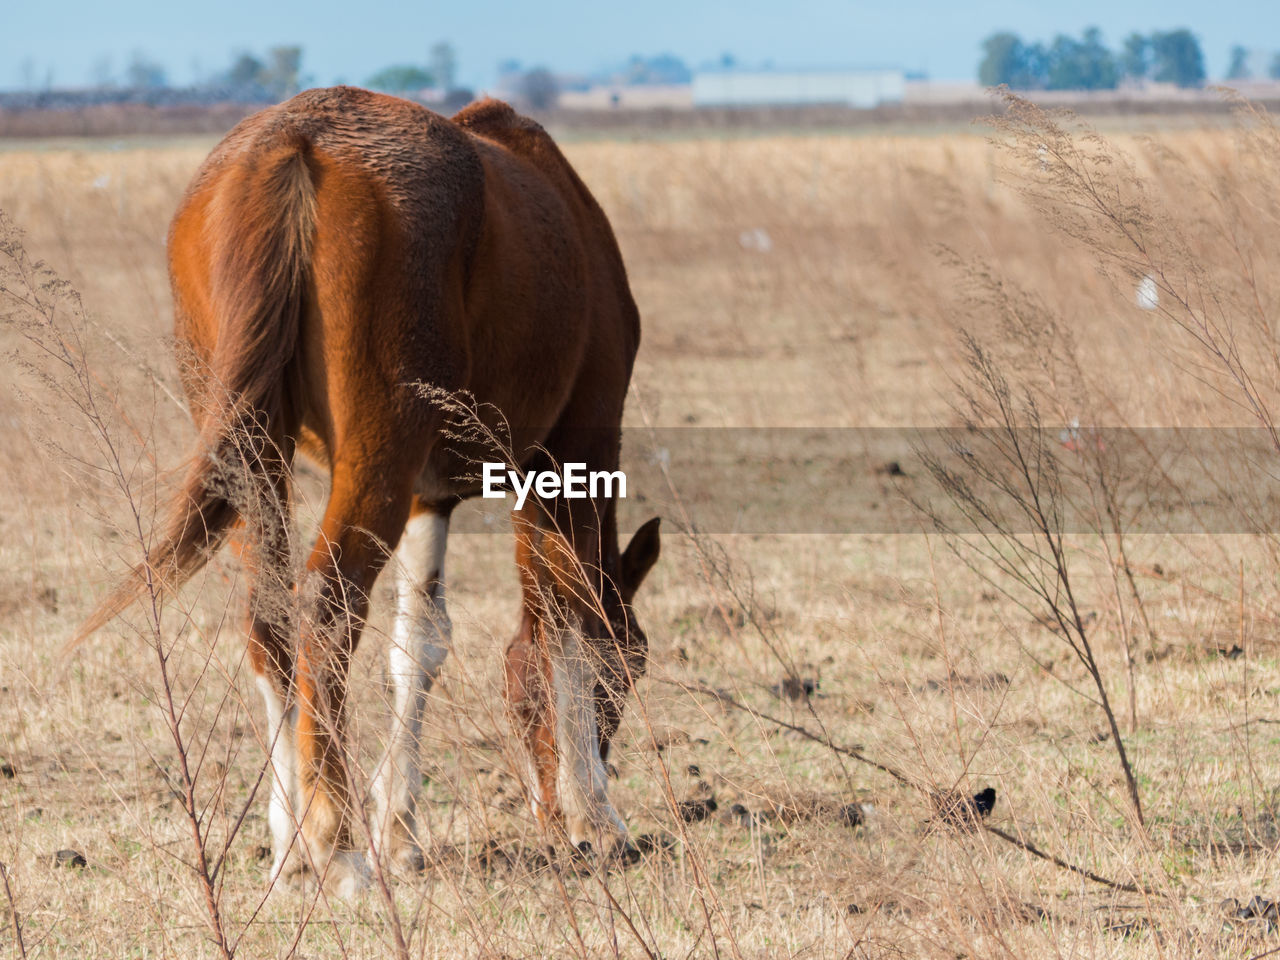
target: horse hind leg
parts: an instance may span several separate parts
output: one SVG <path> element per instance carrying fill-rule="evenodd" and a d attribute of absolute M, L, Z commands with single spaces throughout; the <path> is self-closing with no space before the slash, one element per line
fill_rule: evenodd
<path fill-rule="evenodd" d="M 298 713 L 291 694 L 293 656 L 288 632 L 271 617 L 262 617 L 253 611 L 254 602 L 251 598 L 248 630 L 250 663 L 265 706 L 267 722 L 262 741 L 267 753 L 270 770 L 270 790 L 268 819 L 272 842 L 273 861 L 270 875 L 273 881 L 281 875 L 297 834 L 297 772 L 295 730 Z"/>
<path fill-rule="evenodd" d="M 318 538 L 310 558 L 304 588 L 301 638 L 295 672 L 297 707 L 297 757 L 303 849 L 310 866 L 330 891 L 342 897 L 357 893 L 367 882 L 365 851 L 356 847 L 352 826 L 364 816 L 352 789 L 353 771 L 346 747 L 345 703 L 348 668 L 360 635 L 371 587 L 388 554 L 398 543 L 410 510 L 412 473 L 401 463 L 368 461 L 355 468 L 335 468 L 332 491 Z"/>
<path fill-rule="evenodd" d="M 443 568 L 449 521 L 449 513 L 419 506 L 407 525 L 393 560 L 397 608 L 389 652 L 390 675 L 394 686 L 393 714 L 387 747 L 378 766 L 374 784 L 375 812 L 373 831 L 373 854 L 387 856 L 396 867 L 408 870 L 422 869 L 423 857 L 421 847 L 421 818 L 416 803 L 421 781 L 419 738 L 426 697 L 447 657 L 451 642 L 451 626 L 445 606 Z"/>
<path fill-rule="evenodd" d="M 273 863 L 270 875 L 273 881 L 281 875 L 298 832 L 298 801 L 295 732 L 297 709 L 293 702 L 294 638 L 292 623 L 294 592 L 289 541 L 291 508 L 286 469 L 281 468 L 263 484 L 258 503 L 261 514 L 253 532 L 243 525 L 231 536 L 231 548 L 238 554 L 250 577 L 246 628 L 249 660 L 265 705 L 267 724 L 262 740 L 270 762 L 269 826 L 272 838 Z M 281 457 L 281 464 L 289 457 L 288 452 Z"/>

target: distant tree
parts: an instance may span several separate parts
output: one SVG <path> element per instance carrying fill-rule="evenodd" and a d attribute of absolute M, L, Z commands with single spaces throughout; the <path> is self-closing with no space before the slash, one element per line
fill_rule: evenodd
<path fill-rule="evenodd" d="M 692 73 L 686 63 L 681 59 L 670 53 L 664 53 L 650 58 L 648 65 L 653 82 L 667 84 L 685 84 L 690 82 L 692 78 Z"/>
<path fill-rule="evenodd" d="M 650 57 L 635 55 L 631 57 L 621 78 L 622 82 L 632 84 L 681 84 L 690 82 L 692 73 L 682 59 L 668 53 Z"/>
<path fill-rule="evenodd" d="M 428 61 L 428 71 L 434 79 L 436 84 L 447 91 L 453 89 L 456 84 L 457 61 L 455 50 L 449 42 L 445 41 L 434 44 L 431 48 Z"/>
<path fill-rule="evenodd" d="M 109 89 L 116 86 L 116 78 L 112 64 L 112 59 L 108 56 L 99 57 L 94 63 L 91 72 L 92 82 L 97 89 Z"/>
<path fill-rule="evenodd" d="M 1269 64 L 1268 75 L 1270 79 L 1280 80 L 1280 52 L 1273 55 Z"/>
<path fill-rule="evenodd" d="M 1112 54 L 1103 43 L 1101 33 L 1097 28 L 1088 28 L 1079 41 L 1064 35 L 1058 35 L 1048 53 L 1047 88 L 1052 89 L 1077 89 L 1081 90 L 1114 89 L 1119 81 L 1119 69 Z"/>
<path fill-rule="evenodd" d="M 1183 28 L 1173 31 L 1152 33 L 1150 40 L 1152 55 L 1152 78 L 1158 82 L 1174 83 L 1182 87 L 1199 86 L 1205 79 L 1203 57 L 1199 43 L 1190 30 Z"/>
<path fill-rule="evenodd" d="M 983 56 L 978 68 L 978 79 L 983 86 L 996 86 L 1002 84 L 1013 85 L 1013 78 L 1025 69 L 1025 48 L 1019 36 L 1010 32 L 999 32 L 989 36 L 982 42 Z"/>
<path fill-rule="evenodd" d="M 245 52 L 237 55 L 226 75 L 226 83 L 233 88 L 242 88 L 260 84 L 264 73 L 264 64 L 250 53 Z"/>
<path fill-rule="evenodd" d="M 1083 80 L 1082 59 L 1079 49 L 1080 45 L 1074 38 L 1059 34 L 1054 40 L 1048 51 L 1048 69 L 1046 86 L 1050 89 L 1080 89 Z"/>
<path fill-rule="evenodd" d="M 1086 89 L 1114 89 L 1118 84 L 1120 76 L 1120 69 L 1115 57 L 1103 42 L 1101 30 L 1096 27 L 1089 27 L 1084 31 L 1080 48 L 1083 59 L 1083 70 L 1087 84 Z"/>
<path fill-rule="evenodd" d="M 424 89 L 435 85 L 435 78 L 433 74 L 420 67 L 412 65 L 393 65 L 380 70 L 366 81 L 366 85 L 373 89 L 394 93 L 402 93 Z"/>
<path fill-rule="evenodd" d="M 1024 72 L 1019 78 L 1018 86 L 1027 89 L 1040 89 L 1047 86 L 1049 73 L 1052 61 L 1051 52 L 1040 41 L 1024 47 Z"/>
<path fill-rule="evenodd" d="M 1137 80 L 1142 80 L 1148 75 L 1150 68 L 1150 40 L 1145 36 L 1135 32 L 1125 38 L 1119 60 L 1120 71 L 1125 77 Z"/>
<path fill-rule="evenodd" d="M 126 85 L 133 88 L 153 89 L 162 88 L 167 84 L 166 72 L 163 67 L 156 62 L 151 60 L 141 51 L 135 51 L 125 72 Z"/>
<path fill-rule="evenodd" d="M 990 35 L 983 42 L 982 47 L 984 55 L 978 69 L 979 82 L 986 86 L 1005 84 L 1016 89 L 1033 89 L 1045 86 L 1047 81 L 1049 58 L 1048 53 L 1041 44 L 1025 45 L 1018 35 L 1006 31 Z"/>
<path fill-rule="evenodd" d="M 720 55 L 719 66 L 723 69 L 734 69 L 737 65 L 737 61 L 735 56 L 730 52 L 726 51 Z"/>
<path fill-rule="evenodd" d="M 445 111 L 455 112 L 472 102 L 476 98 L 473 90 L 463 87 L 455 87 L 448 90 L 441 105 Z"/>
<path fill-rule="evenodd" d="M 1230 52 L 1230 63 L 1226 77 L 1229 80 L 1236 80 L 1249 79 L 1251 75 L 1248 64 L 1248 52 L 1246 48 L 1240 45 L 1234 45 Z"/>
<path fill-rule="evenodd" d="M 302 57 L 302 47 L 290 45 L 273 47 L 267 53 L 267 64 L 261 76 L 261 82 L 276 98 L 283 99 L 298 92 L 300 84 L 299 80 Z"/>
<path fill-rule="evenodd" d="M 558 100 L 559 85 L 554 75 L 546 67 L 538 67 L 522 73 L 517 88 L 517 92 L 526 105 L 536 110 L 544 110 L 553 107 Z"/>

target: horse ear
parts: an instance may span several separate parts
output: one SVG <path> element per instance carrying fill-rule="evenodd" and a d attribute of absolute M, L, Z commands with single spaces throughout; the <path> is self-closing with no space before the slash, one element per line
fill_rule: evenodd
<path fill-rule="evenodd" d="M 646 576 L 658 559 L 660 554 L 659 517 L 654 517 L 641 526 L 632 537 L 621 557 L 621 587 L 624 599 L 627 603 L 632 599 Z"/>

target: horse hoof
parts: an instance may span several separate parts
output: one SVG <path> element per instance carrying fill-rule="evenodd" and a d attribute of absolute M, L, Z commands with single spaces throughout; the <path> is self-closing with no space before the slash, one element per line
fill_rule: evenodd
<path fill-rule="evenodd" d="M 404 843 L 387 853 L 385 862 L 393 874 L 409 876 L 416 876 L 426 871 L 426 859 L 422 850 L 414 843 Z M 372 847 L 367 854 L 367 864 L 370 871 L 374 869 L 377 853 Z"/>
<path fill-rule="evenodd" d="M 326 893 L 344 900 L 355 899 L 369 884 L 369 872 L 364 855 L 356 851 L 335 851 L 330 857 L 326 865 L 321 868 L 323 872 L 323 885 Z"/>

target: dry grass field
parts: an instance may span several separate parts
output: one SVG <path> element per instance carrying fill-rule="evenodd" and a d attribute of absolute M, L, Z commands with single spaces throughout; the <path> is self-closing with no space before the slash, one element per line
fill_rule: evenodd
<path fill-rule="evenodd" d="M 644 850 L 638 864 L 606 868 L 547 853 L 519 784 L 520 760 L 501 708 L 501 651 L 517 623 L 518 589 L 506 530 L 451 537 L 448 574 L 455 649 L 432 695 L 424 742 L 431 851 L 422 875 L 391 877 L 349 904 L 288 887 L 268 891 L 264 718 L 239 635 L 244 576 L 224 555 L 153 619 L 139 607 L 63 661 L 58 651 L 114 577 L 135 560 L 194 433 L 178 400 L 163 238 L 181 189 L 214 141 L 0 148 L 3 388 L 0 394 L 0 952 L 27 957 L 219 957 L 279 957 L 1247 957 L 1280 951 L 1277 911 L 1249 898 L 1280 899 L 1280 555 L 1265 495 L 1172 527 L 1109 506 L 1116 465 L 1055 450 L 1097 523 L 1058 536 L 1053 527 L 939 531 L 903 504 L 934 482 L 920 466 L 872 480 L 900 532 L 754 535 L 697 526 L 700 496 L 744 497 L 727 477 L 721 490 L 634 489 L 665 517 L 663 557 L 636 601 L 653 650 L 615 751 L 612 792 Z M 985 427 L 998 444 L 1002 424 L 1180 427 L 1271 426 L 1280 401 L 1280 135 L 1251 115 L 1233 128 L 1087 138 L 1033 115 L 973 134 L 568 143 L 566 151 L 615 224 L 646 326 L 627 416 L 636 443 L 652 428 Z M 387 591 L 381 587 L 352 672 L 356 766 L 368 771 L 387 723 Z M 219 935 L 198 873 L 184 769 L 213 876 Z M 324 503 L 321 481 L 303 473 L 299 523 L 306 532 Z M 991 815 L 947 812 L 949 797 L 996 789 Z M 1159 308 L 1139 310 L 1133 292 L 1144 275 L 1158 288 Z M 1228 478 L 1238 457 L 1227 447 L 1207 471 Z M 793 495 L 819 510 L 824 492 L 806 487 Z M 38 257 L 76 292 L 38 271 Z"/>

